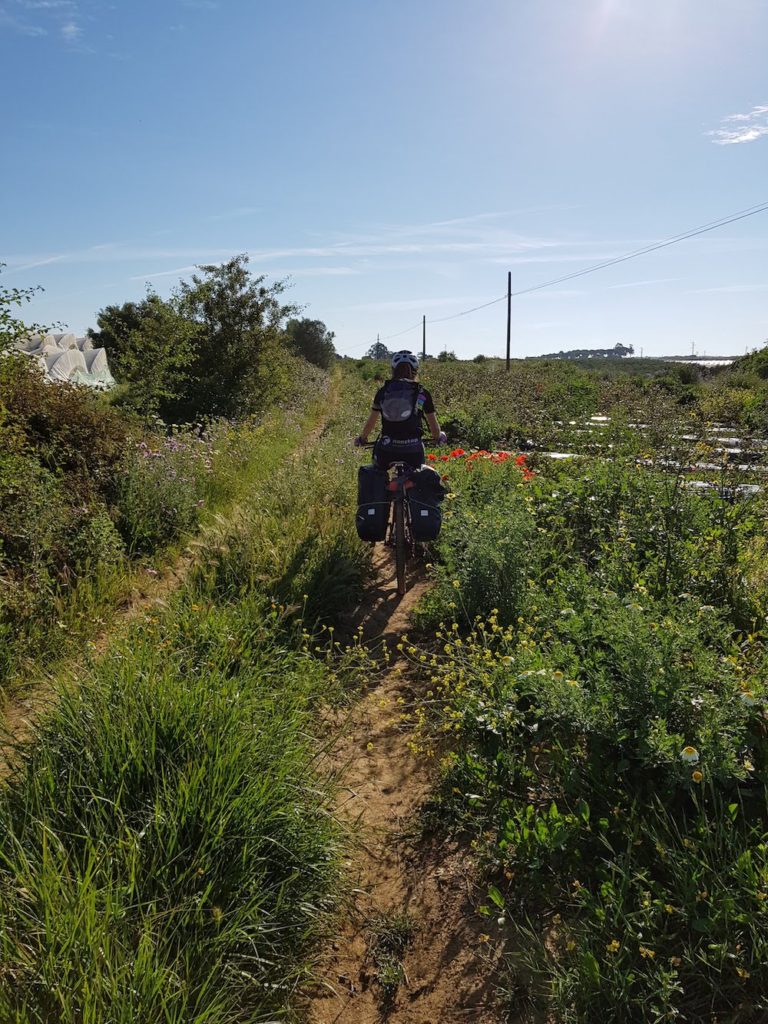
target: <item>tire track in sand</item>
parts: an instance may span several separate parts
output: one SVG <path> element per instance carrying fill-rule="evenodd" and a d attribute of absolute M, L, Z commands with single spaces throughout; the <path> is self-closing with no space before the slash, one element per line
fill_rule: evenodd
<path fill-rule="evenodd" d="M 411 704 L 415 683 L 408 676 L 404 659 L 393 659 L 389 670 L 349 712 L 339 740 L 330 752 L 330 768 L 340 780 L 337 815 L 357 836 L 347 865 L 347 894 L 339 918 L 336 937 L 326 949 L 311 990 L 306 993 L 301 1009 L 308 1024 L 452 1024 L 456 1022 L 495 1024 L 501 1019 L 493 1004 L 493 978 L 501 947 L 488 920 L 475 914 L 475 867 L 466 845 L 421 835 L 419 813 L 434 787 L 434 767 L 409 751 L 407 730 L 397 720 L 398 699 Z M 374 558 L 376 581 L 352 619 L 350 632 L 363 625 L 363 638 L 372 652 L 385 643 L 393 655 L 402 634 L 408 630 L 410 612 L 428 587 L 422 576 L 413 580 L 408 594 L 398 600 L 392 555 L 382 547 Z M 406 914 L 413 925 L 413 935 L 403 959 L 403 981 L 388 1001 L 378 983 L 370 949 L 371 923 L 378 917 Z"/>

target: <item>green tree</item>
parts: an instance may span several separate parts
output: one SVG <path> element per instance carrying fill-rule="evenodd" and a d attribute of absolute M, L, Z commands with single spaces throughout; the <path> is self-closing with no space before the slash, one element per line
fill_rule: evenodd
<path fill-rule="evenodd" d="M 35 294 L 43 289 L 39 286 L 23 288 L 7 288 L 0 286 L 0 351 L 10 346 L 16 340 L 25 336 L 43 330 L 37 325 L 27 325 L 15 315 L 13 307 L 19 307 L 26 303 L 30 302 Z M 0 273 L 6 264 L 0 263 Z"/>
<path fill-rule="evenodd" d="M 106 349 L 111 371 L 118 381 L 124 377 L 122 364 L 125 354 L 130 350 L 132 333 L 140 329 L 145 318 L 152 314 L 149 305 L 149 293 L 147 299 L 140 302 L 127 302 L 121 305 L 110 305 L 99 311 L 97 315 L 98 330 L 89 329 L 88 334 L 97 347 L 102 347 Z"/>
<path fill-rule="evenodd" d="M 189 384 L 187 370 L 193 358 L 194 348 L 199 330 L 198 326 L 179 312 L 176 301 L 166 302 L 150 291 L 144 303 L 141 320 L 130 332 L 120 362 L 120 371 L 128 386 L 120 402 L 134 409 L 142 415 L 160 414 L 163 418 L 170 419 L 179 403 L 185 399 Z"/>
<path fill-rule="evenodd" d="M 366 353 L 366 357 L 377 360 L 389 360 L 391 353 L 384 343 L 377 341 Z"/>
<path fill-rule="evenodd" d="M 440 362 L 457 361 L 457 357 L 453 351 L 443 350 L 438 354 L 437 359 Z"/>
<path fill-rule="evenodd" d="M 322 321 L 305 318 L 299 319 L 294 318 L 288 321 L 286 328 L 286 337 L 289 348 L 309 362 L 325 369 L 329 368 L 335 356 L 335 347 L 333 343 L 334 333 L 330 331 Z"/>
<path fill-rule="evenodd" d="M 249 256 L 241 254 L 220 265 L 202 265 L 189 282 L 182 282 L 178 292 L 179 312 L 199 327 L 194 337 L 192 358 L 187 373 L 186 400 L 178 404 L 175 415 L 190 418 L 198 414 L 237 415 L 251 412 L 261 407 L 269 397 L 265 392 L 261 361 L 263 356 L 273 359 L 279 350 L 276 344 L 282 338 L 286 318 L 299 311 L 296 306 L 282 303 L 280 297 L 287 287 L 285 281 L 267 282 L 265 275 L 253 277 L 248 269 Z"/>

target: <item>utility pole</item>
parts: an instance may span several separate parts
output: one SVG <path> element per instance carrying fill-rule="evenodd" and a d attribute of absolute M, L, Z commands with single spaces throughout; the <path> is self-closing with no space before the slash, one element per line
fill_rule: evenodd
<path fill-rule="evenodd" d="M 510 373 L 510 356 L 511 334 L 511 270 L 508 274 L 507 301 L 507 319 L 506 342 L 506 372 Z"/>
<path fill-rule="evenodd" d="M 426 356 L 426 317 L 424 314 L 423 318 L 422 329 L 422 360 L 424 360 Z"/>

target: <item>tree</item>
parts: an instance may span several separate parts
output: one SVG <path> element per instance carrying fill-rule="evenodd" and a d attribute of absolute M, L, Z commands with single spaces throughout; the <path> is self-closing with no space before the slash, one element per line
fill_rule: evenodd
<path fill-rule="evenodd" d="M 260 364 L 263 353 L 273 358 L 287 318 L 298 311 L 296 306 L 281 303 L 280 298 L 287 286 L 283 280 L 267 284 L 265 274 L 253 278 L 248 269 L 249 257 L 243 253 L 220 265 L 203 265 L 198 268 L 202 273 L 181 284 L 178 292 L 179 312 L 200 327 L 194 339 L 192 360 L 188 368 L 187 401 L 179 405 L 177 412 L 189 418 L 198 414 L 237 415 L 254 411 L 265 403 L 264 380 Z"/>
<path fill-rule="evenodd" d="M 335 348 L 333 343 L 334 333 L 328 330 L 322 321 L 303 318 L 289 320 L 286 327 L 286 337 L 289 348 L 310 362 L 324 369 L 329 369 L 335 355 Z"/>
<path fill-rule="evenodd" d="M 13 342 L 29 334 L 42 330 L 38 325 L 27 325 L 13 314 L 12 307 L 22 305 L 26 302 L 30 302 L 37 292 L 43 290 L 39 286 L 23 288 L 8 288 L 0 287 L 0 351 L 10 346 Z M 0 263 L 0 273 L 6 264 Z"/>
<path fill-rule="evenodd" d="M 384 343 L 377 341 L 366 353 L 366 357 L 377 360 L 386 360 L 391 357 L 391 353 Z"/>
<path fill-rule="evenodd" d="M 150 291 L 143 305 L 143 316 L 138 326 L 131 330 L 121 360 L 121 375 L 130 383 L 122 402 L 143 415 L 159 414 L 164 418 L 172 418 L 174 410 L 187 393 L 188 385 L 187 367 L 191 364 L 198 326 L 179 313 L 176 302 L 165 302 L 156 294 Z"/>
<path fill-rule="evenodd" d="M 123 376 L 122 364 L 125 353 L 129 351 L 131 346 L 131 337 L 134 332 L 141 329 L 143 322 L 150 312 L 148 305 L 150 292 L 148 298 L 138 303 L 127 302 L 120 306 L 110 305 L 99 311 L 96 318 L 99 330 L 88 329 L 88 335 L 98 347 L 106 348 L 111 370 L 118 381 L 122 380 Z"/>
<path fill-rule="evenodd" d="M 438 354 L 437 359 L 440 362 L 457 361 L 457 357 L 453 351 L 443 350 Z"/>
<path fill-rule="evenodd" d="M 166 301 L 149 288 L 146 298 L 139 303 L 128 302 L 120 306 L 108 306 L 97 314 L 98 331 L 89 330 L 89 335 L 97 344 L 105 347 L 115 379 L 125 387 L 116 396 L 116 404 L 125 405 L 146 416 L 157 414 L 172 420 L 178 404 L 186 402 L 189 383 L 187 369 L 192 362 L 198 326 L 180 311 L 178 299 L 174 297 Z"/>

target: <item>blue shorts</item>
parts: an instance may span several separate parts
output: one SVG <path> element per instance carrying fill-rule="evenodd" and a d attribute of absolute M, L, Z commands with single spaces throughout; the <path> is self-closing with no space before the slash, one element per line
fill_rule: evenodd
<path fill-rule="evenodd" d="M 381 469 L 387 469 L 393 462 L 403 462 L 415 468 L 419 468 L 425 463 L 425 450 L 421 438 L 415 438 L 403 440 L 396 440 L 383 435 L 376 441 L 373 451 L 373 463 Z"/>

